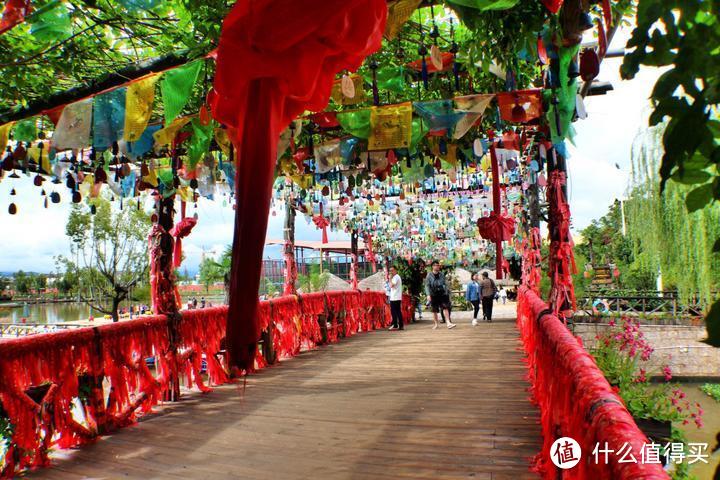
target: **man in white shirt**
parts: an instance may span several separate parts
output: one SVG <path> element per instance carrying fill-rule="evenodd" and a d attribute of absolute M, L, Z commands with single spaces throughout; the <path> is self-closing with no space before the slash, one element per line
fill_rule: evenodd
<path fill-rule="evenodd" d="M 403 330 L 404 328 L 402 317 L 402 311 L 401 307 L 402 297 L 402 280 L 398 273 L 395 266 L 390 266 L 390 293 L 389 297 L 392 320 L 392 324 L 388 330 L 397 330 L 395 329 Z"/>

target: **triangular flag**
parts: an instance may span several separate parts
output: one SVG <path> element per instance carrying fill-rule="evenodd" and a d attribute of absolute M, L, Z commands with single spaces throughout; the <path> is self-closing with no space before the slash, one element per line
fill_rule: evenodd
<path fill-rule="evenodd" d="M 121 133 L 124 125 L 125 109 L 125 103 L 127 88 L 123 87 L 96 96 L 93 106 L 93 146 L 97 149 L 103 150 L 109 148 L 111 145 L 122 137 Z"/>
<path fill-rule="evenodd" d="M 411 16 L 420 4 L 422 0 L 398 0 L 388 3 L 388 12 L 384 35 L 387 40 L 391 40 L 396 37 L 402 27 Z"/>
<path fill-rule="evenodd" d="M 155 141 L 155 148 L 159 147 L 169 145 L 176 137 L 180 129 L 186 125 L 190 121 L 190 117 L 175 118 L 169 125 L 153 134 Z"/>
<path fill-rule="evenodd" d="M 15 122 L 10 122 L 0 126 L 0 158 L 4 156 L 8 141 L 10 131 L 12 128 Z"/>
<path fill-rule="evenodd" d="M 129 85 L 127 92 L 125 108 L 125 117 L 123 137 L 126 141 L 131 142 L 138 141 L 145 130 L 152 114 L 155 91 L 155 85 L 160 77 L 159 73 L 144 78 Z"/>
<path fill-rule="evenodd" d="M 93 98 L 90 98 L 67 105 L 63 110 L 52 136 L 52 145 L 56 150 L 75 149 L 85 148 L 89 145 L 92 120 Z"/>
<path fill-rule="evenodd" d="M 453 138 L 458 139 L 463 137 L 483 114 L 489 104 L 494 97 L 492 94 L 482 94 L 478 95 L 472 95 L 455 98 L 456 111 L 465 111 L 467 114 L 456 123 Z"/>
<path fill-rule="evenodd" d="M 176 69 L 165 72 L 161 83 L 161 90 L 165 113 L 166 124 L 170 123 L 180 114 L 187 103 L 199 74 L 201 68 L 203 64 L 203 60 L 198 60 Z"/>

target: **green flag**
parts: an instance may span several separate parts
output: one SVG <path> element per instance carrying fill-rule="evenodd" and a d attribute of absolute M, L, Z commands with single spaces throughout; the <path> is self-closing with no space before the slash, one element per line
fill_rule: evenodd
<path fill-rule="evenodd" d="M 203 60 L 197 60 L 182 67 L 164 73 L 161 82 L 161 89 L 164 106 L 166 125 L 168 125 L 180 114 L 187 103 L 200 71 L 203 64 Z"/>

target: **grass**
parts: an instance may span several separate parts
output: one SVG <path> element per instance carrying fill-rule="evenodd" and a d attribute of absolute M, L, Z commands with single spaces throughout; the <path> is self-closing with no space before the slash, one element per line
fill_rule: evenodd
<path fill-rule="evenodd" d="M 720 403 L 720 384 L 716 384 L 706 383 L 699 388 L 706 394 L 711 397 L 716 401 Z"/>

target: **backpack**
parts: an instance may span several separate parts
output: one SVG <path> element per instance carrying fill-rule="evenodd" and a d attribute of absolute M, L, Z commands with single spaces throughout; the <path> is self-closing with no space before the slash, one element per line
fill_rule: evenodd
<path fill-rule="evenodd" d="M 443 278 L 440 273 L 437 278 L 432 272 L 433 277 L 430 286 L 431 294 L 433 297 L 437 296 L 441 296 L 446 294 L 446 288 L 444 282 L 440 284 L 440 279 Z"/>

